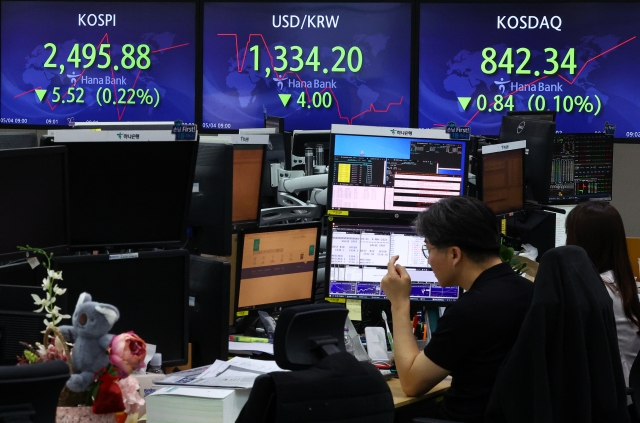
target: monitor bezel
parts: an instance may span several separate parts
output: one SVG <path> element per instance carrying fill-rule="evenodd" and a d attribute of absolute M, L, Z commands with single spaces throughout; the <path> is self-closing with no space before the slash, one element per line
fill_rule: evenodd
<path fill-rule="evenodd" d="M 182 353 L 182 359 L 165 360 L 164 357 L 162 363 L 163 367 L 180 366 L 187 364 L 189 357 L 188 351 L 189 335 L 189 327 L 188 323 L 189 317 L 188 302 L 190 279 L 190 256 L 188 250 L 182 249 L 174 249 L 176 250 L 156 251 L 152 251 L 133 253 L 136 257 L 124 257 L 119 259 L 125 260 L 152 259 L 162 259 L 168 257 L 182 257 L 184 265 L 184 279 L 182 284 L 183 292 L 183 337 L 181 349 Z M 76 263 L 99 262 L 110 262 L 117 254 L 98 254 L 94 255 L 78 255 L 54 257 L 52 264 L 54 269 L 56 264 L 63 263 L 72 264 Z M 143 299 L 139 298 L 141 302 L 140 306 L 144 308 Z M 90 285 L 83 291 L 90 290 Z M 100 298 L 93 298 L 99 302 Z M 118 307 L 118 303 L 113 305 Z"/>
<path fill-rule="evenodd" d="M 63 254 L 68 251 L 70 244 L 70 223 L 69 200 L 68 163 L 68 154 L 66 145 L 58 146 L 36 147 L 11 149 L 0 150 L 0 158 L 5 157 L 41 155 L 62 155 L 63 167 L 63 190 L 64 194 L 63 205 L 63 211 L 65 228 L 64 232 L 65 240 L 64 244 L 49 246 L 32 246 L 36 248 L 40 248 L 44 251 L 58 255 Z M 24 251 L 20 251 L 16 248 L 15 252 L 0 253 L 0 263 L 9 263 L 14 261 L 25 260 L 34 254 Z"/>
<path fill-rule="evenodd" d="M 511 111 L 507 111 L 506 116 L 508 116 L 525 119 L 530 119 L 548 121 L 550 120 L 542 118 L 542 116 L 546 116 L 548 115 L 552 116 L 552 120 L 549 122 L 555 122 L 556 120 L 557 112 L 554 110 L 536 111 L 524 110 L 520 111 L 515 110 Z"/>
<path fill-rule="evenodd" d="M 333 223 L 357 225 L 359 224 L 368 225 L 372 225 L 407 226 L 415 229 L 414 220 L 383 219 L 338 217 L 328 217 L 327 235 L 326 260 L 325 267 L 324 294 L 325 299 L 339 299 L 365 301 L 371 301 L 380 302 L 389 300 L 386 296 L 381 298 L 361 298 L 357 296 L 330 296 L 329 291 L 331 274 L 330 270 L 331 260 Z M 410 297 L 411 304 L 426 306 L 431 305 L 445 307 L 453 304 L 459 299 L 462 293 L 462 288 L 458 286 L 458 294 L 456 299 L 451 301 L 443 300 L 420 300 Z"/>
<path fill-rule="evenodd" d="M 448 143 L 458 143 L 463 145 L 463 172 L 461 184 L 462 188 L 460 196 L 466 195 L 468 188 L 468 179 L 469 159 L 468 154 L 469 140 L 460 140 L 450 139 L 445 130 L 433 129 L 400 128 L 361 126 L 356 127 L 347 125 L 332 125 L 329 157 L 327 191 L 327 214 L 335 216 L 345 216 L 363 218 L 391 218 L 403 220 L 412 220 L 418 215 L 420 211 L 376 210 L 335 208 L 331 207 L 333 196 L 333 175 L 335 152 L 335 135 L 350 135 L 410 139 L 418 141 L 440 141 Z M 404 133 L 409 135 L 400 135 Z"/>
<path fill-rule="evenodd" d="M 245 314 L 255 310 L 274 310 L 296 305 L 307 304 L 313 303 L 317 282 L 317 274 L 319 253 L 321 230 L 321 221 L 310 222 L 262 227 L 238 232 L 236 260 L 235 265 L 235 282 L 234 314 L 237 318 L 240 312 Z M 256 306 L 239 308 L 238 304 L 240 291 L 244 242 L 246 235 L 253 234 L 294 230 L 300 229 L 316 229 L 316 245 L 314 257 L 314 265 L 312 283 L 308 298 L 284 302 L 263 304 Z"/>

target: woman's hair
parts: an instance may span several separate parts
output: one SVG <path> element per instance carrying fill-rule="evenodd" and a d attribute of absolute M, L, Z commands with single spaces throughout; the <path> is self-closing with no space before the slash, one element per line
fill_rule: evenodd
<path fill-rule="evenodd" d="M 614 207 L 605 202 L 585 202 L 575 207 L 569 214 L 566 221 L 567 245 L 574 245 L 583 247 L 599 273 L 612 270 L 615 277 L 615 282 L 620 293 L 624 312 L 627 319 L 640 328 L 640 303 L 627 248 L 625 231 L 621 216 Z"/>

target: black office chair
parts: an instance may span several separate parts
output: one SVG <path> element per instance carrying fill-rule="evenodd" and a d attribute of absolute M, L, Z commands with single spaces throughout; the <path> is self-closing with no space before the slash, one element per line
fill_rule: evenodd
<path fill-rule="evenodd" d="M 485 416 L 485 423 L 533 423 L 584 422 L 628 422 L 624 381 L 618 347 L 612 303 L 599 275 L 584 250 L 574 245 L 551 249 L 542 257 L 535 281 L 532 302 L 513 348 L 501 366 Z M 635 366 L 634 381 L 640 392 L 640 365 Z M 415 419 L 413 423 L 446 423 L 440 419 Z"/>
<path fill-rule="evenodd" d="M 640 423 L 640 354 L 638 354 L 635 359 L 630 370 L 629 374 L 629 378 L 627 391 L 627 395 L 631 396 L 632 402 L 632 406 L 630 412 L 631 423 Z"/>
<path fill-rule="evenodd" d="M 343 333 L 347 310 L 335 304 L 318 304 L 292 307 L 283 311 L 278 321 L 274 337 L 274 353 L 278 366 L 292 372 L 275 372 L 257 377 L 249 398 L 235 423 L 293 423 L 316 422 L 367 423 L 392 423 L 394 418 L 394 407 L 391 393 L 383 377 L 373 365 L 357 361 L 351 354 L 345 352 Z"/>
<path fill-rule="evenodd" d="M 58 398 L 66 382 L 70 376 L 69 366 L 66 362 L 59 360 L 44 363 L 16 366 L 0 366 L 0 423 L 50 423 L 55 421 Z"/>
<path fill-rule="evenodd" d="M 547 423 L 572 421 L 587 422 L 628 422 L 626 390 L 618 346 L 612 302 L 598 273 L 584 250 L 576 246 L 563 246 L 548 251 L 542 258 L 535 281 L 532 302 L 514 346 L 502 366 L 494 387 L 485 418 L 485 422 L 542 422 Z"/>

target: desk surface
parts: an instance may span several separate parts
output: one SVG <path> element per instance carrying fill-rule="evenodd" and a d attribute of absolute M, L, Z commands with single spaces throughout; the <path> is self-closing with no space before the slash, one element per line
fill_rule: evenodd
<path fill-rule="evenodd" d="M 398 408 L 410 404 L 421 401 L 441 395 L 450 387 L 451 383 L 450 378 L 447 378 L 439 383 L 426 394 L 416 397 L 409 397 L 405 395 L 401 387 L 399 379 L 394 378 L 387 381 L 389 387 L 392 393 L 395 408 Z"/>

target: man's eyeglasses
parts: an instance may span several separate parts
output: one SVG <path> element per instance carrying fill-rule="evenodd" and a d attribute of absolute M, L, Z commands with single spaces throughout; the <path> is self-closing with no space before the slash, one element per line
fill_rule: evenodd
<path fill-rule="evenodd" d="M 422 248 L 422 252 L 425 258 L 429 259 L 430 249 L 425 245 L 423 245 Z"/>

